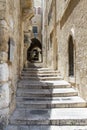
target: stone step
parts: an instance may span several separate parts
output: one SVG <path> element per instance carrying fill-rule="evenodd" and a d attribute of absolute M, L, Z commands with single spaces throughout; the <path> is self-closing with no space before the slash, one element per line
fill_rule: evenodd
<path fill-rule="evenodd" d="M 87 108 L 60 108 L 56 109 L 56 108 L 54 109 L 19 109 L 15 110 L 14 114 L 13 115 L 10 119 L 10 124 L 15 125 L 61 125 L 59 126 L 66 125 L 87 125 Z"/>
<path fill-rule="evenodd" d="M 40 126 L 36 125 L 8 125 L 6 129 L 5 127 L 5 130 L 87 130 L 87 125 L 85 126 L 86 125 L 82 126 L 75 126 L 77 125 L 71 126 L 72 125 L 68 126 L 61 126 L 55 125 L 57 126 L 51 125 L 45 125 L 47 126 L 43 125 L 38 125 Z"/>
<path fill-rule="evenodd" d="M 38 71 L 30 70 L 26 70 L 24 71 L 23 69 L 22 74 L 61 74 L 59 73 L 61 72 L 52 70 L 46 71 Z"/>
<path fill-rule="evenodd" d="M 57 97 L 62 97 L 65 96 L 63 97 L 68 96 L 77 96 L 78 94 L 78 93 L 75 89 L 71 88 L 61 88 L 55 89 L 57 88 L 53 89 L 27 89 L 19 88 L 17 91 L 17 96 L 20 97 L 18 96 L 32 97 L 46 97 L 44 96 L 49 97 L 54 97 L 52 96 Z"/>
<path fill-rule="evenodd" d="M 46 108 L 44 109 L 49 108 L 66 108 L 73 107 L 71 108 L 76 107 L 86 107 L 86 102 L 81 98 L 77 96 L 72 96 L 74 97 L 59 97 L 51 99 L 51 98 L 48 100 L 49 99 L 45 100 L 47 99 L 43 100 L 45 99 L 40 100 L 42 99 L 38 99 L 32 100 L 34 99 L 21 98 L 17 98 L 17 107 L 26 108 L 33 108 L 40 109 L 38 108 L 42 109 Z"/>
<path fill-rule="evenodd" d="M 43 85 L 39 84 L 19 84 L 18 87 L 19 88 L 32 89 L 47 89 L 60 88 L 71 88 L 71 86 L 69 85 L 55 85 L 55 86 L 51 84 L 47 85 L 48 84 L 41 84 Z"/>
<path fill-rule="evenodd" d="M 63 80 L 55 81 L 46 81 L 42 82 L 34 81 L 25 81 L 27 80 L 23 81 L 23 80 L 18 83 L 18 88 L 23 88 L 30 89 L 28 88 L 37 89 L 43 89 L 56 88 L 70 88 L 71 86 L 69 83 Z"/>
<path fill-rule="evenodd" d="M 47 76 L 52 75 L 50 76 L 55 75 L 62 75 L 57 71 L 42 71 L 44 72 L 40 71 L 36 71 L 38 72 L 32 71 L 22 71 L 21 75 L 49 75 Z"/>
<path fill-rule="evenodd" d="M 38 101 L 44 101 L 42 100 L 47 101 L 45 100 L 49 101 L 62 99 L 60 100 L 62 100 L 66 99 L 65 100 L 69 99 L 73 97 L 79 97 L 77 96 L 64 97 L 25 97 L 19 96 L 21 97 L 16 97 L 16 100 L 19 101 L 19 102 L 24 100 L 25 101 L 33 101 L 31 100 Z"/>
<path fill-rule="evenodd" d="M 22 70 L 27 71 L 52 71 L 50 70 L 55 71 L 53 69 L 49 68 L 41 68 L 37 67 L 39 68 L 25 68 Z"/>
<path fill-rule="evenodd" d="M 40 80 L 45 81 L 49 80 L 47 81 L 52 80 L 61 80 L 63 78 L 61 76 L 57 76 L 47 77 L 38 77 L 34 76 L 36 77 L 26 76 L 21 76 L 21 79 L 31 80 L 35 80 L 39 81 Z"/>
<path fill-rule="evenodd" d="M 45 74 L 38 74 L 26 73 L 22 73 L 21 76 L 31 77 L 29 76 L 34 77 L 48 77 L 53 76 L 51 77 L 55 76 L 59 76 L 58 75 L 57 73 L 53 73 L 49 74 L 51 73 Z"/>

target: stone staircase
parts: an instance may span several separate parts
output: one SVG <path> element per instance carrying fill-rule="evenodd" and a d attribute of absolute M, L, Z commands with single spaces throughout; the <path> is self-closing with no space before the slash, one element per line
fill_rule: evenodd
<path fill-rule="evenodd" d="M 21 78 L 21 79 L 18 84 L 17 94 L 16 98 L 17 102 L 17 106 L 14 112 L 10 118 L 9 123 L 5 130 L 87 130 L 87 110 L 86 106 L 87 106 L 86 102 L 80 97 L 78 96 L 78 92 L 67 82 L 63 80 L 59 72 L 46 68 L 25 68 L 22 73 Z"/>

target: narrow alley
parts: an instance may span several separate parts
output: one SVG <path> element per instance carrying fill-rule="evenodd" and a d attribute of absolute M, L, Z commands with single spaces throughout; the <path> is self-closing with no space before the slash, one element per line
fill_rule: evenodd
<path fill-rule="evenodd" d="M 0 0 L 0 130 L 87 130 L 87 0 Z"/>

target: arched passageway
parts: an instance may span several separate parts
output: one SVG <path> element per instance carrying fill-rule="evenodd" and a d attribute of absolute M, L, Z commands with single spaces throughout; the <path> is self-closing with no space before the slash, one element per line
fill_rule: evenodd
<path fill-rule="evenodd" d="M 30 40 L 32 41 L 30 46 L 27 51 L 27 60 L 30 62 L 41 62 L 42 60 L 42 47 L 41 43 L 38 39 L 34 38 Z"/>
<path fill-rule="evenodd" d="M 73 38 L 70 34 L 68 45 L 68 53 L 69 67 L 69 76 L 74 76 L 74 49 Z"/>

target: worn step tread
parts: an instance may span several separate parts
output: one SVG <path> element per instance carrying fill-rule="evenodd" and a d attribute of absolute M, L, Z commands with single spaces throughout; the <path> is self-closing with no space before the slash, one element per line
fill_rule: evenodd
<path fill-rule="evenodd" d="M 35 72 L 33 71 L 22 71 L 21 75 L 39 75 L 43 76 L 46 75 L 59 75 L 61 74 L 57 71 L 50 71 L 46 72 L 48 71 L 42 71 L 44 72 L 40 71 Z"/>
<path fill-rule="evenodd" d="M 61 75 L 59 75 L 54 73 L 52 74 L 32 74 L 28 73 L 30 74 L 24 74 L 24 73 L 20 76 L 25 77 L 23 76 L 28 77 L 30 77 L 31 76 L 32 78 L 35 77 L 33 78 L 38 77 L 42 78 L 49 77 L 56 77 Z"/>
<path fill-rule="evenodd" d="M 39 97 L 46 97 L 44 96 L 49 97 L 57 96 L 62 97 L 65 96 L 63 97 L 70 96 L 77 96 L 78 94 L 78 93 L 75 89 L 71 88 L 61 88 L 47 89 L 30 89 L 18 88 L 17 92 L 17 96 L 33 97 L 36 97 L 34 96 Z"/>
<path fill-rule="evenodd" d="M 34 98 L 36 99 L 21 98 L 17 98 L 17 107 L 22 107 L 37 108 L 44 108 L 42 109 L 47 108 L 61 108 L 66 107 L 64 108 L 68 107 L 66 108 L 73 107 L 71 108 L 76 107 L 86 107 L 87 105 L 85 101 L 81 98 L 77 96 L 72 96 L 74 97 L 59 97 L 51 99 L 51 97 L 49 101 L 48 99 L 46 100 L 47 99 L 43 100 L 45 99 L 40 100 L 42 99 L 38 99 Z"/>
<path fill-rule="evenodd" d="M 67 93 L 76 92 L 77 94 L 77 90 L 76 90 L 73 88 L 61 88 L 47 89 L 27 89 L 19 88 L 17 91 L 17 93 L 27 93 L 34 94 L 32 93 L 37 94 L 46 94 L 59 93 Z"/>
<path fill-rule="evenodd" d="M 54 73 L 57 74 L 55 73 L 60 74 L 60 73 L 61 72 L 52 70 L 44 71 L 40 71 L 28 70 L 29 71 L 25 70 L 24 72 L 24 70 L 20 73 L 28 74 L 32 74 L 30 73 L 35 74 L 50 74 L 51 73 L 52 74 Z"/>
<path fill-rule="evenodd" d="M 85 126 L 74 126 L 76 125 L 72 126 L 53 126 L 49 125 L 47 126 L 43 125 L 45 126 L 41 125 L 39 126 L 35 125 L 37 126 L 33 125 L 34 126 L 26 125 L 27 126 L 23 125 L 18 126 L 12 125 L 10 125 L 6 127 L 5 130 L 87 130 L 87 125 Z"/>
<path fill-rule="evenodd" d="M 51 70 L 55 71 L 53 69 L 49 68 L 32 68 L 28 67 L 30 68 L 25 68 L 22 70 L 28 70 L 41 71 L 50 71 L 48 70 L 52 71 Z"/>
<path fill-rule="evenodd" d="M 33 109 L 35 110 L 31 109 L 32 110 L 28 109 L 17 109 L 14 113 L 12 117 L 10 119 L 10 123 L 13 124 L 18 123 L 18 124 L 22 123 L 20 124 L 24 124 L 28 125 L 26 124 L 33 125 L 31 124 L 35 125 L 34 124 L 40 125 L 42 124 L 47 125 L 51 124 L 52 125 L 80 125 L 78 124 L 83 125 L 87 125 L 87 108 L 60 108 L 56 109 L 57 108 L 53 109 L 43 109 L 45 110 L 41 109 L 40 110 L 38 109 Z M 41 111 L 44 112 L 40 114 L 39 112 Z"/>
<path fill-rule="evenodd" d="M 36 97 L 38 98 L 31 97 L 27 98 L 29 97 L 24 97 L 20 96 L 22 97 L 16 97 L 17 101 L 24 101 L 22 100 L 27 101 L 33 101 L 31 100 L 36 101 L 46 101 L 46 100 L 51 102 L 52 101 L 65 101 L 69 100 L 67 101 L 71 100 L 71 101 L 76 99 L 77 100 L 82 102 L 86 102 L 80 97 L 76 96 L 72 96 L 68 97 L 70 96 L 64 97 L 46 97 L 42 98 Z M 81 100 L 80 101 L 80 99 L 81 99 Z"/>
<path fill-rule="evenodd" d="M 49 81 L 50 80 L 46 81 L 43 81 L 45 82 L 41 81 L 39 82 L 35 80 L 31 81 L 27 80 L 28 81 L 24 80 L 20 80 L 20 82 L 18 83 L 25 84 L 29 84 L 27 85 L 32 84 L 36 85 L 35 84 L 37 85 L 40 84 L 42 85 L 43 84 L 46 85 L 44 84 L 53 85 L 70 85 L 67 81 L 63 80 L 56 80 L 58 81 L 53 80 Z"/>
<path fill-rule="evenodd" d="M 59 97 L 51 99 L 51 97 L 49 101 L 47 97 L 47 100 L 41 99 L 43 100 L 39 99 L 32 100 L 30 99 L 31 100 L 24 98 L 20 98 L 22 97 L 18 98 L 17 99 L 18 104 L 20 102 L 26 104 L 31 104 L 29 105 L 34 104 L 58 104 L 71 103 L 71 104 L 76 103 L 86 103 L 86 101 L 81 98 L 77 96 L 74 96 L 70 97 Z"/>
<path fill-rule="evenodd" d="M 61 81 L 43 81 L 45 82 L 39 81 L 41 82 L 35 81 L 21 81 L 18 83 L 18 87 L 21 88 L 33 88 L 31 89 L 36 88 L 69 88 L 72 86 L 70 84 L 63 80 L 59 80 Z"/>
<path fill-rule="evenodd" d="M 37 77 L 32 76 L 34 77 L 29 76 L 31 77 L 27 76 L 21 76 L 21 78 L 26 79 L 33 80 L 31 79 L 36 80 L 61 80 L 63 78 L 60 76 L 55 76 L 49 77 L 51 76 L 47 77 L 39 77 L 35 76 Z"/>

